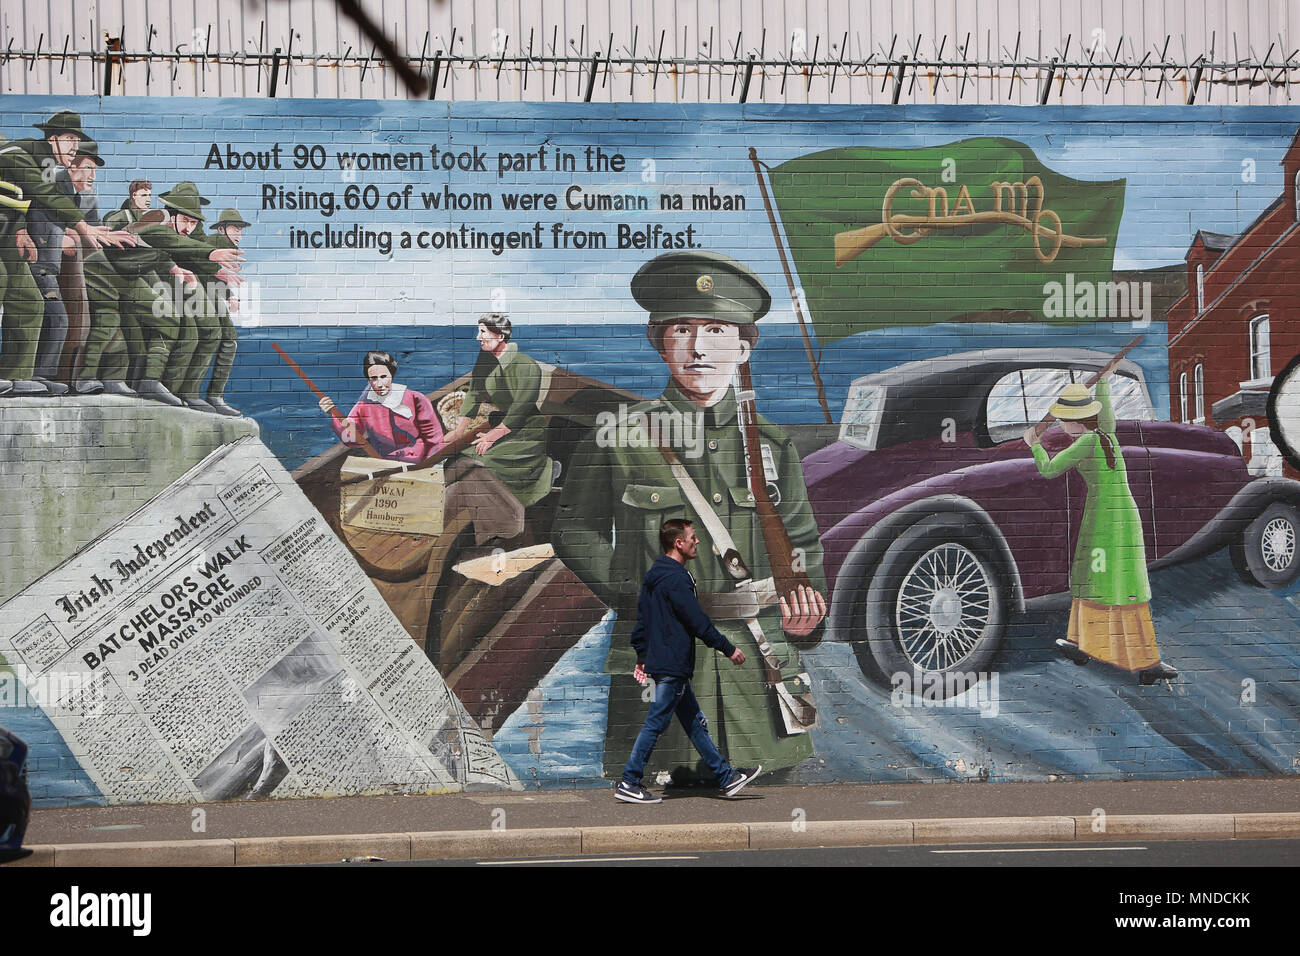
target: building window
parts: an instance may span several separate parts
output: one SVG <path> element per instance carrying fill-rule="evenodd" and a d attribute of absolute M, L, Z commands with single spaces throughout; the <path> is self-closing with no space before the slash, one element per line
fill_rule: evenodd
<path fill-rule="evenodd" d="M 1205 267 L 1199 263 L 1196 268 L 1196 281 L 1197 309 L 1198 313 L 1203 312 L 1205 307 L 1204 268 Z"/>
<path fill-rule="evenodd" d="M 1204 384 L 1204 364 L 1196 364 L 1194 371 L 1195 424 L 1205 424 L 1204 395 L 1205 391 Z"/>
<path fill-rule="evenodd" d="M 1271 377 L 1271 360 L 1269 338 L 1269 316 L 1265 314 L 1252 319 L 1249 326 L 1250 340 L 1250 380 L 1255 381 L 1265 380 Z"/>
<path fill-rule="evenodd" d="M 1186 372 L 1182 372 L 1179 378 L 1179 393 L 1180 415 L 1180 421 L 1184 423 L 1188 423 L 1188 376 Z"/>

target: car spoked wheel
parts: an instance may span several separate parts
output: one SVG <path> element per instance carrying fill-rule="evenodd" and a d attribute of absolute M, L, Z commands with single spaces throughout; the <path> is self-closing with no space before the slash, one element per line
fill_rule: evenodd
<path fill-rule="evenodd" d="M 960 544 L 949 542 L 927 551 L 905 575 L 896 602 L 896 628 L 903 653 L 914 666 L 923 671 L 943 671 L 965 661 L 977 646 L 989 622 L 992 583 L 990 574 L 973 552 Z"/>
<path fill-rule="evenodd" d="M 1275 518 L 1267 524 L 1263 530 L 1261 541 L 1262 558 L 1272 572 L 1282 572 L 1291 566 L 1295 558 L 1296 533 L 1293 525 L 1284 518 Z"/>
<path fill-rule="evenodd" d="M 1266 588 L 1281 588 L 1293 582 L 1300 574 L 1300 512 L 1292 505 L 1281 501 L 1271 504 L 1249 524 L 1241 536 L 1230 548 L 1235 569 L 1247 583 Z"/>
<path fill-rule="evenodd" d="M 1010 579 L 996 544 L 982 524 L 963 514 L 938 514 L 923 519 L 900 533 L 858 586 L 859 613 L 851 641 L 861 669 L 868 678 L 897 687 L 902 679 L 915 688 L 936 688 L 939 694 L 959 693 L 966 682 L 933 678 L 984 671 L 996 653 L 1004 632 Z"/>

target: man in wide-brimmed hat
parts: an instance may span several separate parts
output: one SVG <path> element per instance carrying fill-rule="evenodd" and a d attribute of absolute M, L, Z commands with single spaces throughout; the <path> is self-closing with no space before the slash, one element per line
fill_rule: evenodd
<path fill-rule="evenodd" d="M 171 231 L 163 244 L 179 265 L 196 273 L 203 286 L 186 295 L 192 299 L 184 309 L 187 331 L 169 360 L 163 382 L 187 407 L 222 414 L 239 414 L 233 409 L 218 409 L 200 396 L 200 390 L 223 339 L 222 323 L 215 300 L 226 296 L 228 289 L 243 283 L 238 273 L 244 257 L 237 248 L 214 248 L 199 231 L 205 218 L 200 207 L 210 202 L 200 195 L 194 183 L 185 181 L 158 197 L 171 216 L 167 227 L 153 227 L 162 232 Z M 143 234 L 146 241 L 154 242 L 152 228 Z"/>
<path fill-rule="evenodd" d="M 46 209 L 37 206 L 28 215 L 28 230 L 37 247 L 38 259 L 30 267 L 44 302 L 44 319 L 36 352 L 34 380 L 45 386 L 50 395 L 59 396 L 68 393 L 68 384 L 58 381 L 61 361 L 71 324 L 61 290 L 61 279 L 65 256 L 76 254 L 76 231 L 68 230 Z M 58 169 L 54 184 L 66 195 L 73 197 L 88 221 L 99 224 L 97 201 L 93 190 L 97 169 L 105 164 L 93 139 L 84 139 L 79 144 L 70 165 Z M 83 322 L 78 321 L 78 337 L 84 339 Z"/>
<path fill-rule="evenodd" d="M 76 201 L 56 184 L 57 172 L 75 159 L 80 142 L 86 138 L 75 113 L 58 113 L 39 128 L 50 131 L 46 141 L 31 140 L 10 142 L 0 136 L 0 177 L 21 202 L 30 204 L 19 221 L 12 224 L 11 235 L 0 243 L 0 304 L 4 306 L 3 342 L 0 346 L 0 392 L 23 396 L 48 396 L 51 389 L 34 378 L 39 339 L 45 316 L 44 299 L 28 266 L 38 260 L 38 249 L 27 228 L 26 212 L 45 210 L 63 227 L 73 229 L 90 248 L 131 245 L 135 238 L 90 222 Z"/>
<path fill-rule="evenodd" d="M 221 325 L 221 335 L 213 366 L 212 375 L 206 392 L 205 401 L 219 413 L 231 416 L 242 414 L 224 400 L 224 391 L 229 379 L 237 350 L 238 334 L 230 313 L 238 311 L 239 301 L 233 291 L 215 287 L 213 299 Z M 244 229 L 251 226 L 235 208 L 226 208 L 213 225 L 213 232 L 206 237 L 206 241 L 215 249 L 239 249 Z"/>

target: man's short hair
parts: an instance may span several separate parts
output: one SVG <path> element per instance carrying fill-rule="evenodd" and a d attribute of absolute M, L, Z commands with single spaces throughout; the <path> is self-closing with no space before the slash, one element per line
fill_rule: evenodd
<path fill-rule="evenodd" d="M 685 531 L 694 524 L 689 520 L 681 518 L 671 518 L 662 523 L 659 534 L 662 550 L 666 554 L 673 549 L 676 541 L 685 537 Z"/>
<path fill-rule="evenodd" d="M 133 181 L 129 184 L 128 191 L 128 197 L 133 197 L 136 192 L 147 189 L 152 191 L 153 187 L 151 181 L 143 179 Z"/>
<path fill-rule="evenodd" d="M 671 320 L 649 323 L 646 330 L 647 338 L 656 351 L 662 355 L 664 338 L 667 330 L 681 320 Z M 740 324 L 740 338 L 753 348 L 759 338 L 759 330 L 756 324 Z M 737 324 L 735 323 L 722 323 L 726 324 Z"/>

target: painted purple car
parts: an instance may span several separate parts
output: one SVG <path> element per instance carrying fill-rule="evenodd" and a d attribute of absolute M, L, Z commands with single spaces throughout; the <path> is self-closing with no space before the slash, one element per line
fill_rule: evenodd
<path fill-rule="evenodd" d="M 805 478 L 821 532 L 831 596 L 828 638 L 851 643 L 865 675 L 881 680 L 903 672 L 915 679 L 979 671 L 995 656 L 1009 616 L 1042 599 L 1065 595 L 1087 490 L 1077 472 L 1052 480 L 1041 477 L 1021 436 L 1029 425 L 1038 422 L 1065 384 L 1084 381 L 1106 365 L 1112 356 L 1083 349 L 993 349 L 908 363 L 852 382 L 837 440 L 804 458 Z M 1227 546 L 1240 575 L 1260 587 L 1283 587 L 1300 575 L 1300 482 L 1251 475 L 1233 438 L 1212 428 L 1156 421 L 1140 366 L 1124 360 L 1111 378 L 1112 400 L 1131 489 L 1142 517 L 1148 565 L 1152 570 L 1202 556 Z M 1043 445 L 1053 456 L 1068 443 L 1059 428 L 1050 430 Z M 929 678 L 931 686 L 954 684 Z"/>

